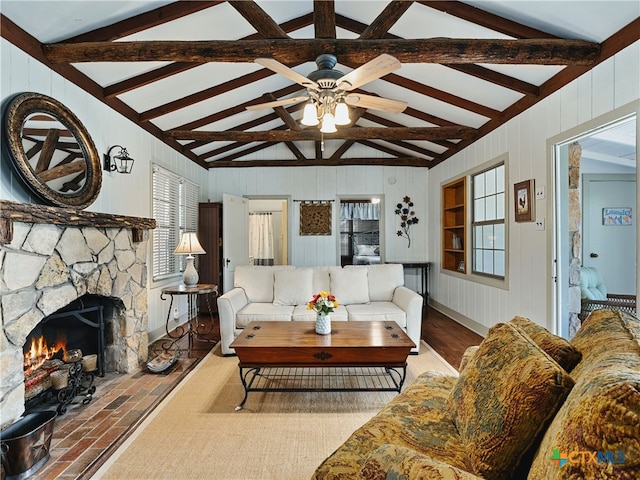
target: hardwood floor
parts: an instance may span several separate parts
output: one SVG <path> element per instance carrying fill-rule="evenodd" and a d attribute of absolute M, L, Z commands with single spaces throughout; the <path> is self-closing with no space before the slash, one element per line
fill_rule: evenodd
<path fill-rule="evenodd" d="M 426 307 L 423 312 L 422 333 L 422 338 L 451 365 L 457 369 L 460 364 L 464 351 L 470 346 L 477 345 L 482 341 L 483 337 L 473 332 L 445 315 L 430 307 Z"/>
<path fill-rule="evenodd" d="M 57 418 L 50 450 L 51 458 L 43 468 L 30 478 L 34 480 L 88 480 L 117 447 L 122 444 L 129 434 L 211 349 L 210 343 L 196 341 L 189 357 L 185 355 L 165 374 L 151 374 L 145 369 L 126 375 L 108 374 L 100 383 L 93 401 L 87 405 L 75 405 L 64 415 Z M 467 346 L 479 344 L 482 338 L 441 313 L 428 307 L 423 310 L 422 338 L 448 362 L 456 369 Z M 219 340 L 219 321 L 214 317 L 213 327 L 206 337 L 212 340 Z M 207 315 L 199 319 L 207 326 L 211 321 Z M 182 339 L 181 347 L 186 349 L 186 339 Z"/>

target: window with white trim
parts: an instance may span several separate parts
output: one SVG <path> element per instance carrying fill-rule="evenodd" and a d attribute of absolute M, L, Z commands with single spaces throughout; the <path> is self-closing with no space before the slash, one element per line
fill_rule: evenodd
<path fill-rule="evenodd" d="M 157 280 L 178 274 L 184 269 L 186 260 L 183 255 L 177 256 L 173 253 L 183 232 L 191 231 L 197 232 L 198 220 L 199 186 L 184 178 L 157 165 L 154 164 L 152 177 L 153 215 L 156 221 L 156 227 L 153 231 L 153 279 Z"/>
<path fill-rule="evenodd" d="M 472 220 L 472 269 L 473 273 L 504 279 L 506 266 L 506 243 L 505 218 L 506 204 L 505 179 L 505 165 L 502 163 L 471 176 L 473 205 Z"/>

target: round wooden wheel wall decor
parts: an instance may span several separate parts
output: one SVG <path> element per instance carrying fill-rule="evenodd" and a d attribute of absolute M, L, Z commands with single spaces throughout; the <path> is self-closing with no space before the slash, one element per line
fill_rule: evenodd
<path fill-rule="evenodd" d="M 101 164 L 96 147 L 86 129 L 77 117 L 66 107 L 55 99 L 39 93 L 26 92 L 15 96 L 7 103 L 3 117 L 3 148 L 10 159 L 15 171 L 30 192 L 43 202 L 54 206 L 84 209 L 93 203 L 99 194 L 102 178 Z"/>

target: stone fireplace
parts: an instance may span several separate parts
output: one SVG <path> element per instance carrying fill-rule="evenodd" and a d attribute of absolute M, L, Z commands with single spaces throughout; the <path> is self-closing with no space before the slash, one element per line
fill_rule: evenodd
<path fill-rule="evenodd" d="M 113 303 L 115 314 L 112 319 L 113 338 L 107 350 L 106 369 L 123 373 L 134 371 L 147 359 L 147 251 L 148 229 L 155 227 L 154 220 L 91 213 L 60 208 L 1 201 L 0 258 L 0 289 L 2 296 L 0 311 L 2 330 L 0 337 L 0 423 L 3 427 L 15 421 L 24 411 L 24 396 L 23 349 L 27 336 L 42 319 L 86 295 L 99 296 Z"/>

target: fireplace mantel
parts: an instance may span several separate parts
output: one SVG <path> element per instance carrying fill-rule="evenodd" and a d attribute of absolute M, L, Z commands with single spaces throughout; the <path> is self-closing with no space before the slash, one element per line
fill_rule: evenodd
<path fill-rule="evenodd" d="M 142 240 L 144 230 L 156 228 L 156 221 L 152 218 L 138 217 L 92 212 L 70 208 L 65 208 L 24 203 L 6 200 L 0 200 L 0 245 L 6 245 L 12 242 L 13 234 L 13 222 L 50 224 L 81 227 L 86 226 L 101 228 L 131 228 L 133 241 L 138 242 Z"/>

